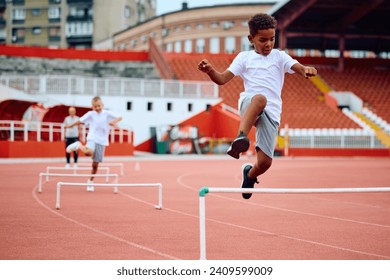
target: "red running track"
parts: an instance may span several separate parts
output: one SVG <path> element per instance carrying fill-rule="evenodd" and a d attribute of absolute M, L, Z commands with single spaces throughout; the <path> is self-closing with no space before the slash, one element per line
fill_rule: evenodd
<path fill-rule="evenodd" d="M 223 156 L 169 156 L 120 158 L 125 168 L 125 175 L 119 179 L 119 183 L 163 183 L 163 210 L 154 209 L 157 199 L 157 188 L 119 188 L 119 194 L 114 194 L 112 188 L 96 188 L 94 193 L 87 192 L 84 187 L 66 187 L 61 190 L 61 209 L 56 211 L 55 204 L 56 181 L 85 182 L 80 178 L 52 178 L 44 184 L 42 193 L 37 193 L 39 173 L 45 171 L 47 166 L 63 166 L 62 162 L 45 162 L 39 160 L 15 163 L 11 160 L 1 160 L 0 165 L 0 221 L 0 258 L 4 260 L 78 260 L 82 259 L 101 260 L 154 260 L 199 259 L 199 189 L 204 186 L 213 187 L 239 187 L 241 183 L 241 166 L 245 161 L 253 162 L 254 158 L 236 160 Z M 220 193 L 206 195 L 207 258 L 217 260 L 374 260 L 390 259 L 390 193 L 287 194 L 254 194 L 250 200 L 241 199 L 241 194 Z M 309 188 L 390 187 L 390 158 L 276 158 L 270 170 L 260 178 L 260 184 L 255 187 L 280 188 Z M 106 158 L 106 162 L 112 161 L 120 162 L 116 159 Z M 113 166 L 111 172 L 120 173 Z M 105 182 L 101 177 L 96 182 Z"/>

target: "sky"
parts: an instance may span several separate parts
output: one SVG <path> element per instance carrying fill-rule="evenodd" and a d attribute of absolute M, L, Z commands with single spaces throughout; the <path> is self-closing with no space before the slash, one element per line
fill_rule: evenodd
<path fill-rule="evenodd" d="M 157 0 L 157 15 L 159 15 L 175 11 L 181 10 L 182 6 L 182 4 L 184 1 L 188 3 L 188 8 L 193 8 L 203 6 L 208 6 L 228 4 L 250 3 L 269 2 L 271 1 L 267 0 L 269 1 L 259 0 Z"/>

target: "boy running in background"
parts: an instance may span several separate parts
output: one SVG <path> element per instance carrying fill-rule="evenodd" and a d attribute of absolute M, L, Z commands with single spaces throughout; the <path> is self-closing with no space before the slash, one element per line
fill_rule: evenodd
<path fill-rule="evenodd" d="M 104 105 L 100 97 L 98 95 L 92 99 L 92 110 L 83 115 L 79 120 L 65 127 L 69 128 L 82 123 L 89 127 L 86 144 L 84 145 L 79 141 L 72 144 L 67 147 L 67 152 L 76 151 L 81 150 L 86 156 L 92 156 L 93 163 L 92 164 L 92 175 L 89 180 L 88 181 L 87 191 L 94 191 L 93 181 L 94 177 L 93 175 L 97 173 L 99 164 L 103 160 L 105 148 L 109 144 L 108 139 L 110 128 L 110 126 L 116 126 L 117 123 L 123 119 L 114 113 L 103 109 Z"/>

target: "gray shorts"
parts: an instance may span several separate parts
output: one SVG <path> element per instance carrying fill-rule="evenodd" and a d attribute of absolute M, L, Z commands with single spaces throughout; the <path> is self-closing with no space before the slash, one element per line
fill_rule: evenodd
<path fill-rule="evenodd" d="M 265 153 L 265 154 L 271 158 L 273 158 L 276 141 L 277 136 L 278 132 L 279 123 L 271 119 L 265 110 L 258 116 L 258 117 L 254 125 L 256 128 L 256 150 L 259 149 Z M 241 118 L 249 105 L 251 101 L 252 97 L 249 96 L 244 98 L 241 102 L 240 112 Z"/>
<path fill-rule="evenodd" d="M 90 140 L 88 140 L 86 144 L 86 148 L 87 147 L 95 152 L 94 153 L 92 159 L 95 162 L 102 162 L 104 157 L 105 146 L 98 144 Z"/>

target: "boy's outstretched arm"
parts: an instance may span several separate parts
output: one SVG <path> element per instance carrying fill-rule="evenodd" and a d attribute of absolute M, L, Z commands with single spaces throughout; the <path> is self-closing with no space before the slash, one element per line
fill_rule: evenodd
<path fill-rule="evenodd" d="M 299 74 L 306 78 L 309 78 L 316 75 L 317 73 L 317 72 L 316 68 L 309 66 L 305 66 L 299 63 L 295 63 L 291 68 L 294 72 Z"/>
<path fill-rule="evenodd" d="M 222 85 L 230 81 L 234 76 L 234 74 L 227 70 L 223 72 L 219 72 L 214 69 L 212 65 L 207 59 L 203 59 L 198 65 L 198 70 L 199 70 L 205 73 L 209 76 L 212 81 L 219 85 Z"/>
<path fill-rule="evenodd" d="M 109 125 L 116 127 L 116 124 L 123 119 L 121 118 L 123 117 L 119 117 L 117 118 L 116 118 L 109 122 Z"/>

